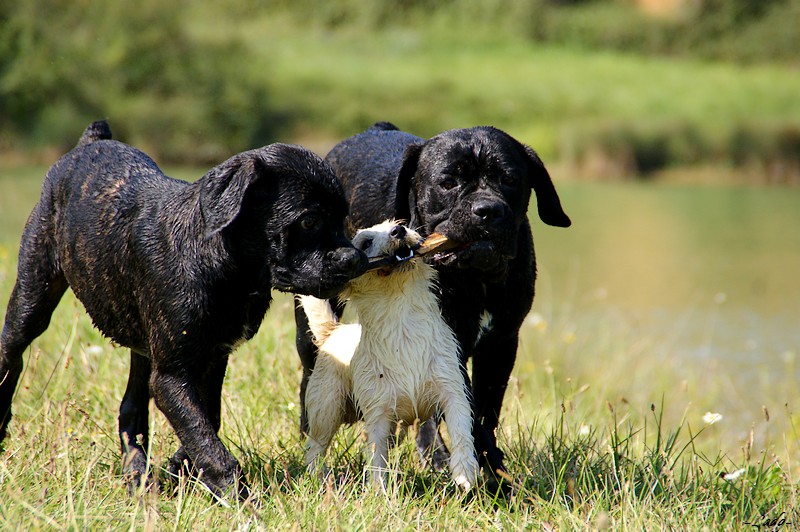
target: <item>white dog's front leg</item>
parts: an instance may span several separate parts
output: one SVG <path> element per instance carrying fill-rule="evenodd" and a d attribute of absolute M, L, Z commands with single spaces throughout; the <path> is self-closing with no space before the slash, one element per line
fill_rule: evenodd
<path fill-rule="evenodd" d="M 327 475 L 328 469 L 325 463 L 325 457 L 327 446 L 321 445 L 315 440 L 309 437 L 305 448 L 305 464 L 309 474 L 313 474 L 318 471 L 321 478 Z"/>
<path fill-rule="evenodd" d="M 457 391 L 453 390 L 445 394 L 442 406 L 450 440 L 450 451 L 449 466 L 451 475 L 455 483 L 465 490 L 469 490 L 476 482 L 479 467 L 474 448 L 474 441 L 472 433 L 472 412 L 462 387 Z"/>
<path fill-rule="evenodd" d="M 308 437 L 306 445 L 305 463 L 310 474 L 319 470 L 322 476 L 328 473 L 324 461 L 327 449 L 336 432 L 343 422 L 343 418 L 347 399 L 347 387 L 339 373 L 327 355 L 319 355 L 314 372 L 310 377 L 306 391 L 306 404 L 308 424 Z"/>
<path fill-rule="evenodd" d="M 370 474 L 371 482 L 374 488 L 386 492 L 386 485 L 388 465 L 388 444 L 391 431 L 391 422 L 386 415 L 381 413 L 370 416 L 365 415 L 365 429 L 371 454 L 370 467 Z"/>

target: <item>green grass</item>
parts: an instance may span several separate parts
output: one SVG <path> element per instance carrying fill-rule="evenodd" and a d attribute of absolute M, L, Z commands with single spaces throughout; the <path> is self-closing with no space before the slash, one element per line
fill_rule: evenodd
<path fill-rule="evenodd" d="M 258 509 L 219 506 L 195 483 L 184 483 L 160 495 L 145 493 L 129 499 L 121 477 L 115 412 L 124 389 L 127 359 L 125 350 L 109 346 L 92 327 L 78 303 L 70 295 L 60 305 L 49 331 L 33 344 L 15 404 L 15 416 L 0 464 L 0 524 L 5 528 L 282 528 L 324 529 L 333 528 L 451 529 L 540 527 L 544 522 L 561 529 L 596 527 L 653 529 L 671 526 L 682 529 L 741 527 L 743 523 L 794 509 L 797 502 L 797 469 L 753 448 L 750 455 L 721 455 L 714 429 L 687 419 L 665 422 L 686 399 L 681 392 L 666 393 L 665 404 L 619 399 L 613 376 L 568 378 L 565 367 L 578 362 L 555 333 L 528 327 L 518 367 L 508 393 L 500 437 L 515 490 L 511 500 L 503 500 L 481 490 L 462 496 L 448 480 L 421 467 L 409 440 L 394 451 L 395 478 L 386 497 L 371 493 L 361 478 L 366 445 L 353 428 L 340 434 L 330 455 L 335 479 L 326 483 L 303 473 L 302 442 L 296 431 L 299 370 L 292 342 L 293 328 L 288 298 L 280 297 L 256 338 L 233 355 L 224 390 L 223 439 L 241 461 L 262 506 Z M 163 417 L 152 408 L 152 461 L 157 470 L 179 445 Z M 623 346 L 610 362 L 623 367 L 634 346 Z M 666 375 L 649 384 L 654 389 L 673 389 Z M 563 351 L 556 367 L 542 358 Z M 719 477 L 744 469 L 734 481 Z M 8 282 L 2 283 L 2 295 L 7 295 Z"/>
<path fill-rule="evenodd" d="M 498 438 L 505 453 L 514 495 L 509 499 L 497 498 L 482 485 L 471 494 L 461 495 L 447 478 L 423 468 L 410 441 L 403 441 L 393 454 L 395 476 L 386 496 L 373 494 L 361 477 L 366 446 L 356 427 L 339 434 L 329 456 L 334 475 L 328 483 L 306 475 L 302 467 L 302 441 L 297 432 L 299 365 L 294 349 L 291 299 L 279 294 L 259 333 L 232 356 L 223 393 L 223 440 L 239 459 L 261 504 L 260 508 L 218 505 L 194 482 L 180 483 L 161 494 L 141 493 L 129 498 L 122 478 L 115 419 L 127 376 L 128 353 L 102 338 L 71 293 L 63 299 L 47 332 L 31 345 L 14 406 L 15 414 L 0 462 L 0 529 L 445 529 L 686 529 L 737 529 L 786 512 L 790 522 L 798 522 L 798 416 L 787 409 L 753 425 L 754 443 L 723 421 L 707 426 L 701 418 L 728 389 L 704 372 L 689 374 L 669 364 L 670 338 L 642 334 L 634 322 L 612 312 L 588 312 L 572 289 L 540 285 L 543 294 L 523 329 L 517 364 L 507 394 Z M 37 194 L 42 174 L 37 170 L 6 170 L 0 179 L 0 304 L 4 306 L 14 282 L 18 233 Z M 162 415 L 151 407 L 151 459 L 157 475 L 179 443 Z M 782 422 L 780 433 L 768 441 L 761 437 L 763 431 Z M 793 386 L 790 370 L 786 383 L 770 382 L 765 389 L 777 392 L 777 386 Z"/>

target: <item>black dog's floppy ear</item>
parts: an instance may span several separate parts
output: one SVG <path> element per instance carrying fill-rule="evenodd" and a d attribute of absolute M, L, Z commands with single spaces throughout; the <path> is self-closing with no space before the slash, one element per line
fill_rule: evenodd
<path fill-rule="evenodd" d="M 224 162 L 207 173 L 202 179 L 199 201 L 202 217 L 205 224 L 204 237 L 209 238 L 229 225 L 239 213 L 246 190 L 258 175 L 258 158 L 251 154 L 240 154 Z"/>
<path fill-rule="evenodd" d="M 397 178 L 395 193 L 395 218 L 399 220 L 404 220 L 411 224 L 411 215 L 416 209 L 416 198 L 411 196 L 412 183 L 416 172 L 423 144 L 411 144 L 405 150 L 403 158 L 403 162 Z"/>
<path fill-rule="evenodd" d="M 536 196 L 539 216 L 542 221 L 551 226 L 564 227 L 570 227 L 571 221 L 561 206 L 560 200 L 547 170 L 535 151 L 529 147 L 525 146 L 525 150 L 528 156 L 531 167 L 531 171 L 529 176 L 530 182 Z"/>

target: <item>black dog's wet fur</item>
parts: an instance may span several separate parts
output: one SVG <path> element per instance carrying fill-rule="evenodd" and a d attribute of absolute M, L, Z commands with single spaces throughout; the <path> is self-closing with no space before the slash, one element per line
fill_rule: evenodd
<path fill-rule="evenodd" d="M 366 270 L 366 258 L 345 239 L 343 221 L 347 211 L 341 187 L 327 163 L 299 146 L 276 144 L 235 155 L 192 184 L 166 177 L 149 157 L 136 149 L 113 140 L 106 122 L 96 122 L 87 129 L 77 146 L 54 165 L 45 178 L 42 194 L 26 225 L 20 247 L 18 277 L 9 302 L 0 344 L 0 443 L 5 436 L 11 415 L 11 402 L 22 367 L 22 354 L 29 344 L 47 328 L 52 313 L 66 289 L 71 288 L 98 327 L 108 338 L 131 349 L 130 379 L 120 408 L 119 425 L 125 472 L 137 486 L 145 469 L 148 432 L 148 404 L 151 394 L 183 443 L 173 459 L 173 466 L 189 463 L 216 494 L 224 495 L 234 488 L 241 497 L 249 495 L 238 463 L 216 435 L 220 425 L 220 395 L 229 353 L 235 345 L 254 336 L 271 302 L 271 288 L 326 297 L 334 296 L 348 280 Z"/>
<path fill-rule="evenodd" d="M 561 206 L 547 170 L 535 152 L 503 132 L 490 127 L 450 130 L 427 140 L 403 132 L 385 121 L 339 144 L 326 156 L 344 187 L 350 210 L 346 224 L 350 233 L 389 218 L 402 219 L 425 236 L 437 232 L 465 245 L 460 251 L 435 257 L 443 316 L 457 335 L 464 364 L 472 356 L 472 380 L 464 373 L 473 395 L 475 449 L 481 463 L 492 471 L 504 471 L 503 453 L 497 447 L 495 433 L 506 387 L 515 361 L 520 327 L 532 304 L 536 271 L 534 249 L 527 211 L 531 190 L 536 194 L 540 218 L 549 225 L 567 227 L 571 223 Z M 305 314 L 296 311 L 298 350 L 304 369 L 300 401 L 304 403 L 305 384 L 315 362 L 316 350 L 308 335 Z M 426 422 L 417 441 L 429 451 L 438 432 Z M 482 331 L 481 316 L 485 311 L 493 316 L 490 329 Z M 305 418 L 301 416 L 301 429 L 305 430 Z"/>

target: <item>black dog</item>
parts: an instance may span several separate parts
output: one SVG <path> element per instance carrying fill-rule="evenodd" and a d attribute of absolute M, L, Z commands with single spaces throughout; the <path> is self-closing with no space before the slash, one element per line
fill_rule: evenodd
<path fill-rule="evenodd" d="M 18 277 L 9 302 L 0 344 L 0 442 L 6 435 L 13 394 L 22 369 L 22 355 L 27 346 L 48 327 L 51 315 L 64 292 L 70 286 L 97 326 L 112 341 L 131 348 L 130 377 L 120 409 L 119 426 L 126 475 L 138 486 L 145 469 L 148 432 L 148 404 L 151 394 L 183 443 L 172 461 L 173 469 L 189 463 L 215 494 L 226 495 L 231 488 L 243 499 L 249 495 L 238 463 L 219 438 L 221 390 L 229 354 L 236 344 L 255 335 L 271 301 L 271 288 L 331 298 L 351 278 L 366 271 L 366 257 L 346 240 L 343 223 L 347 210 L 341 186 L 326 163 L 302 147 L 277 144 L 235 155 L 192 184 L 166 177 L 149 157 L 132 147 L 112 140 L 107 123 L 95 122 L 84 133 L 77 147 L 54 164 L 45 178 L 42 194 L 25 227 L 19 255 Z"/>
<path fill-rule="evenodd" d="M 455 332 L 460 345 L 463 364 L 471 355 L 475 448 L 481 463 L 493 472 L 504 471 L 502 452 L 497 448 L 495 434 L 504 394 L 516 357 L 519 329 L 532 304 L 536 271 L 533 243 L 527 212 L 531 189 L 536 194 L 540 219 L 550 225 L 565 227 L 570 225 L 548 173 L 536 153 L 500 130 L 490 127 L 450 130 L 426 140 L 400 131 L 390 123 L 380 123 L 338 145 L 326 156 L 344 187 L 350 209 L 347 225 L 349 234 L 389 218 L 402 219 L 425 236 L 437 232 L 460 244 L 455 250 L 433 256 L 433 261 L 439 273 L 440 298 L 444 319 Z M 304 404 L 305 385 L 315 362 L 316 351 L 308 336 L 306 316 L 301 310 L 296 312 L 298 350 L 304 369 L 300 400 Z M 424 423 L 418 442 L 429 453 L 438 434 L 435 423 Z M 306 419 L 301 416 L 301 429 L 305 430 Z"/>

